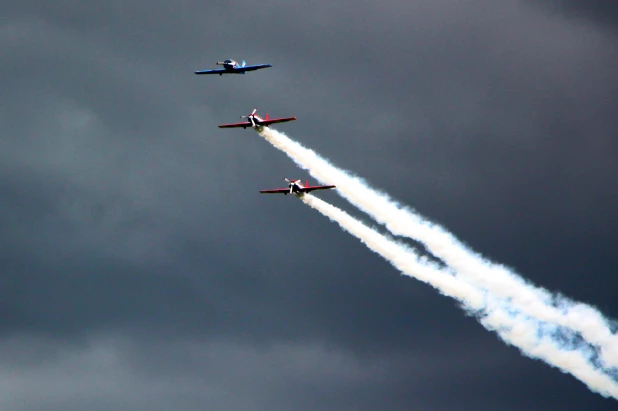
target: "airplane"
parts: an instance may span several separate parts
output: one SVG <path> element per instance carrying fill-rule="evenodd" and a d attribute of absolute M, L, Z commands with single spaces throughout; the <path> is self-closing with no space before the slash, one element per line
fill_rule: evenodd
<path fill-rule="evenodd" d="M 312 191 L 319 190 L 331 189 L 336 187 L 335 185 L 315 186 L 310 186 L 306 180 L 305 185 L 302 184 L 300 179 L 296 180 L 291 180 L 284 178 L 289 184 L 288 188 L 284 188 L 269 190 L 260 190 L 260 193 L 280 193 L 286 195 L 290 194 L 294 194 L 299 197 L 304 195 L 304 194 Z"/>
<path fill-rule="evenodd" d="M 296 117 L 291 117 L 270 119 L 267 113 L 264 118 L 262 118 L 256 114 L 257 108 L 255 108 L 250 115 L 240 116 L 240 118 L 247 118 L 249 121 L 237 123 L 219 125 L 218 128 L 230 128 L 241 127 L 245 129 L 248 127 L 252 127 L 258 129 L 260 129 L 271 124 L 292 121 L 296 120 Z"/>
<path fill-rule="evenodd" d="M 250 66 L 246 66 L 246 62 L 243 60 L 241 64 L 240 64 L 233 60 L 229 59 L 222 62 L 216 62 L 216 65 L 221 65 L 225 67 L 223 69 L 209 70 L 195 71 L 195 74 L 199 75 L 204 74 L 217 74 L 221 75 L 225 73 L 234 74 L 246 74 L 247 71 L 252 71 L 265 68 L 272 67 L 272 64 L 263 64 Z"/>

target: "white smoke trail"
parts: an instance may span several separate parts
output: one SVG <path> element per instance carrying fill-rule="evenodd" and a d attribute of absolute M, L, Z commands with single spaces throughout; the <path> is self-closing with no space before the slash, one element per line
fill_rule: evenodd
<path fill-rule="evenodd" d="M 491 263 L 478 254 L 470 250 L 445 229 L 422 218 L 413 211 L 398 204 L 385 194 L 373 189 L 362 179 L 334 166 L 311 150 L 292 140 L 276 130 L 265 128 L 259 132 L 270 143 L 287 154 L 302 168 L 308 170 L 313 177 L 325 183 L 337 185 L 337 192 L 360 209 L 385 226 L 394 234 L 410 237 L 424 244 L 431 253 L 441 259 L 469 282 L 483 287 L 498 297 L 509 299 L 513 306 L 530 316 L 535 317 L 542 321 L 569 328 L 580 334 L 589 343 L 598 347 L 601 360 L 605 368 L 618 367 L 618 337 L 612 333 L 607 321 L 599 311 L 589 305 L 578 303 L 530 284 L 520 277 L 503 266 Z M 572 346 L 578 344 L 577 339 L 564 336 Z"/>
<path fill-rule="evenodd" d="M 481 317 L 480 321 L 487 329 L 495 331 L 506 343 L 516 346 L 527 356 L 541 359 L 563 371 L 571 374 L 600 394 L 618 399 L 618 383 L 590 364 L 587 354 L 578 350 L 566 350 L 560 347 L 553 341 L 545 336 L 538 336 L 543 326 L 533 319 L 524 317 L 519 313 L 513 313 L 506 310 L 504 301 L 498 301 L 493 295 L 483 295 L 483 291 L 441 269 L 434 264 L 419 257 L 415 251 L 386 237 L 355 219 L 344 211 L 308 194 L 301 197 L 302 201 L 317 210 L 363 242 L 368 248 L 377 253 L 402 272 L 432 286 L 442 293 L 459 301 L 467 311 Z"/>

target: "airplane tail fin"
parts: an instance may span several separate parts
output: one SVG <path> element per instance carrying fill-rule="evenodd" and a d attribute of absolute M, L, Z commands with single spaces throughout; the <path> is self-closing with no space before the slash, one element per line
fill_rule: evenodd
<path fill-rule="evenodd" d="M 243 59 L 241 67 L 245 67 L 246 65 L 246 63 Z"/>
<path fill-rule="evenodd" d="M 265 120 L 269 120 L 269 116 L 267 112 L 265 115 Z"/>
<path fill-rule="evenodd" d="M 305 185 L 305 187 L 308 187 L 309 186 L 308 181 L 309 180 L 306 180 Z"/>

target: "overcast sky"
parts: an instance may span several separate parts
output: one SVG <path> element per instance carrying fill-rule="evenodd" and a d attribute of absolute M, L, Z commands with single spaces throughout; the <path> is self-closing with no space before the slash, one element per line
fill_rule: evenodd
<path fill-rule="evenodd" d="M 293 197 L 259 195 L 258 190 L 285 186 L 283 177 L 307 179 L 311 177 L 252 130 L 216 128 L 255 109 L 273 116 L 296 116 L 299 120 L 274 127 L 451 230 L 461 240 L 490 259 L 509 266 L 534 283 L 596 307 L 609 317 L 618 320 L 618 193 L 618 4 L 612 0 L 511 0 L 311 1 L 124 1 L 2 1 L 0 23 L 0 322 L 0 407 L 3 411 L 126 410 L 316 411 L 329 410 L 616 410 L 617 402 L 592 392 L 581 382 L 540 361 L 524 357 L 431 287 L 405 276 L 338 227 Z M 229 58 L 274 66 L 242 76 L 195 76 L 192 71 L 215 68 L 214 62 Z M 317 195 L 376 226 L 331 190 Z"/>

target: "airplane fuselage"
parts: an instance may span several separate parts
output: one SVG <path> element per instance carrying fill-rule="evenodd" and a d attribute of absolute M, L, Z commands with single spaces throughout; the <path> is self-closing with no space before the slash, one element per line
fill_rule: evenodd
<path fill-rule="evenodd" d="M 227 72 L 234 74 L 246 74 L 245 70 L 242 69 L 246 66 L 244 60 L 241 66 L 237 61 L 229 59 L 222 62 L 218 62 L 215 64 L 220 65 L 222 65 L 226 71 Z M 221 75 L 224 73 L 218 73 Z"/>
<path fill-rule="evenodd" d="M 215 64 L 220 65 L 222 65 L 226 70 L 231 71 L 237 67 L 238 65 L 238 64 L 235 60 L 229 60 L 229 59 L 222 62 L 218 62 Z"/>
<path fill-rule="evenodd" d="M 299 180 L 295 181 L 291 181 L 289 184 L 290 189 L 291 193 L 295 194 L 297 196 L 301 196 L 305 194 L 300 190 L 305 187 L 300 182 Z"/>
<path fill-rule="evenodd" d="M 256 115 L 251 115 L 247 116 L 248 119 L 252 124 L 251 128 L 252 127 L 256 129 L 260 129 L 264 126 L 260 124 L 266 119 L 261 118 L 259 115 L 255 114 Z M 245 127 L 244 127 L 245 129 L 247 128 Z"/>

